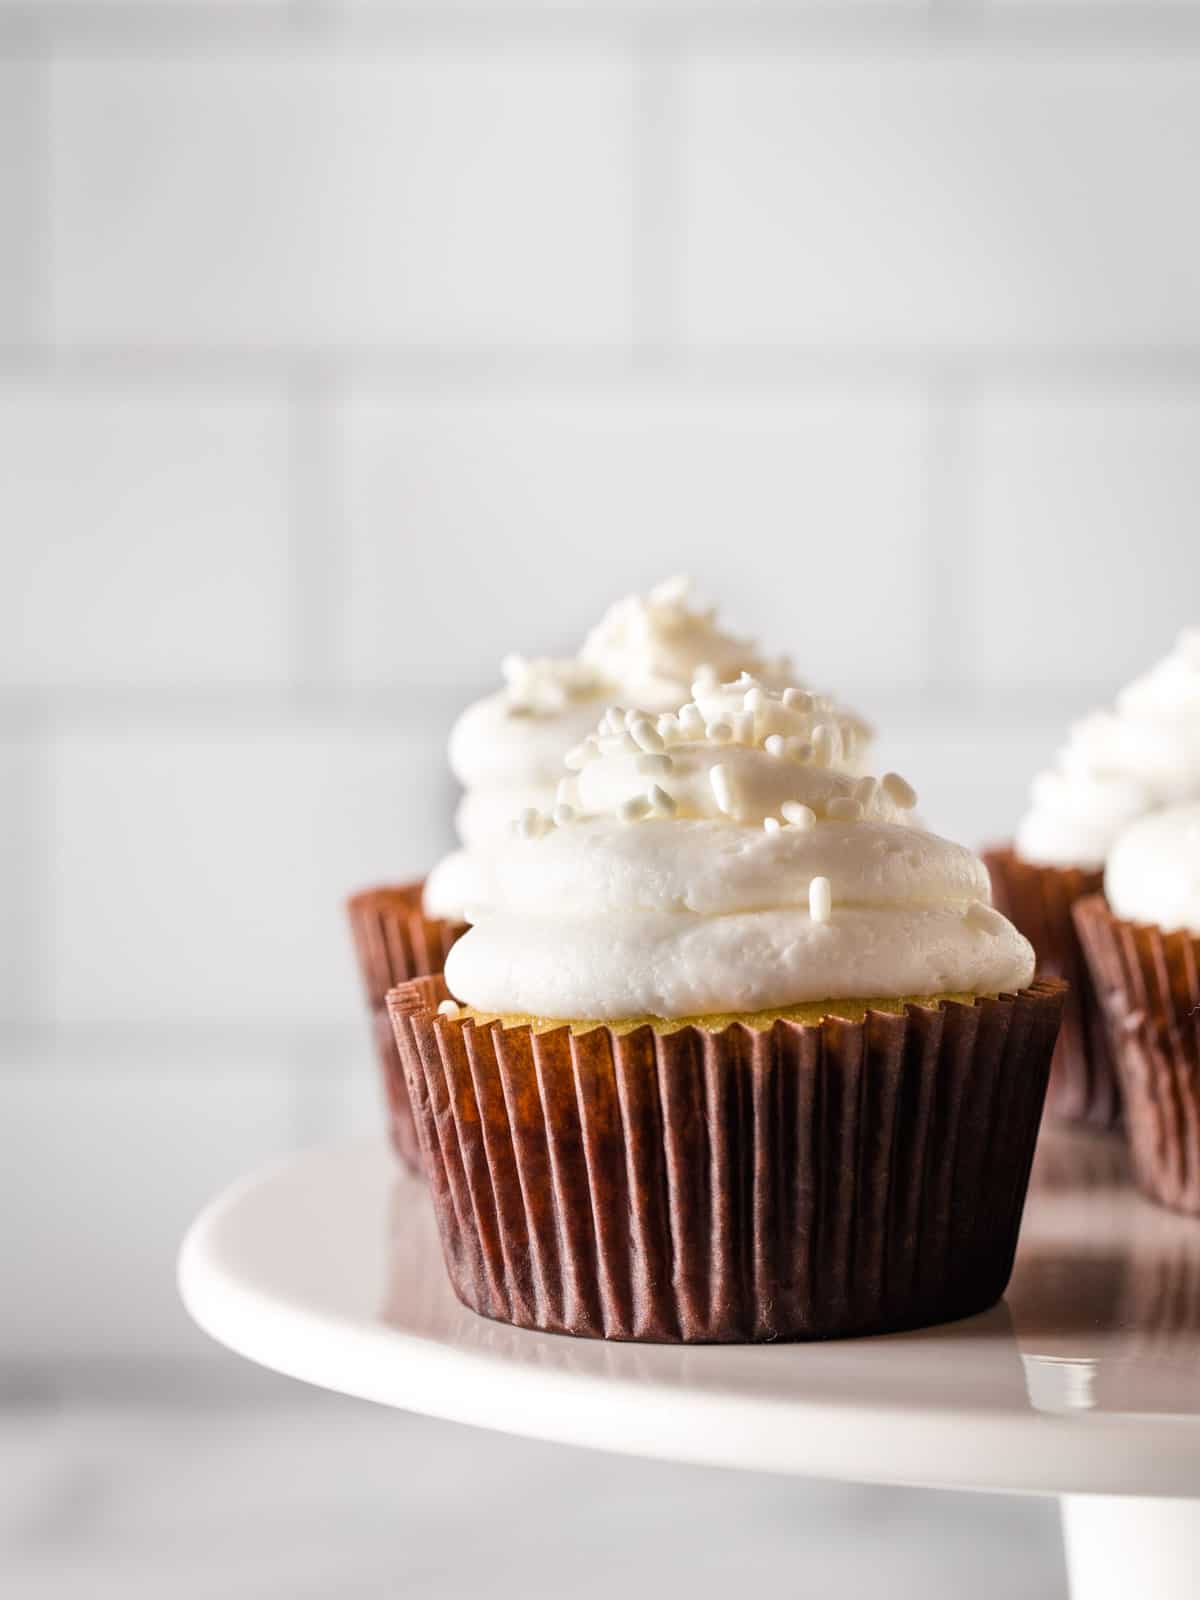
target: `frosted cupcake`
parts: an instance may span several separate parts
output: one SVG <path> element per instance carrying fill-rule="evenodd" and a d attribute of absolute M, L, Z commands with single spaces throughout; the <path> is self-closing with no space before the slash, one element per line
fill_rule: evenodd
<path fill-rule="evenodd" d="M 407 1093 L 383 999 L 393 986 L 414 977 L 439 972 L 449 947 L 490 901 L 493 860 L 507 842 L 512 819 L 525 813 L 549 813 L 555 804 L 567 754 L 578 749 L 608 704 L 633 701 L 656 715 L 673 711 L 686 699 L 697 672 L 710 682 L 749 669 L 779 683 L 787 670 L 784 660 L 769 662 L 752 643 L 719 628 L 714 610 L 696 602 L 688 579 L 674 577 L 644 596 L 632 595 L 614 604 L 588 635 L 577 658 L 508 657 L 503 664 L 504 687 L 466 709 L 451 731 L 450 765 L 466 789 L 455 818 L 461 846 L 436 865 L 424 883 L 388 885 L 354 896 L 348 906 L 356 950 L 371 1011 L 395 1149 L 412 1165 L 417 1157 Z M 849 763 L 863 754 L 870 738 L 865 722 L 843 712 L 844 759 Z"/>
<path fill-rule="evenodd" d="M 1147 1195 L 1170 1208 L 1200 1215 L 1200 802 L 1148 814 L 1122 832 L 1110 851 L 1104 878 L 1104 895 L 1083 899 L 1075 908 L 1076 923 L 1109 1029 L 1110 1044 L 1125 1101 L 1126 1125 L 1136 1179 Z"/>
<path fill-rule="evenodd" d="M 721 629 L 714 609 L 699 604 L 686 577 L 662 583 L 645 596 L 634 594 L 614 604 L 589 633 L 577 657 L 568 659 L 509 657 L 503 664 L 504 688 L 467 708 L 451 730 L 449 764 L 465 790 L 455 819 L 461 847 L 436 865 L 425 884 L 424 907 L 429 916 L 470 921 L 490 903 L 492 860 L 505 846 L 511 821 L 530 809 L 549 814 L 556 803 L 565 757 L 592 732 L 607 705 L 638 705 L 653 716 L 674 712 L 687 699 L 698 673 L 714 683 L 748 670 L 781 688 L 787 679 L 788 662 L 767 660 L 755 644 Z M 860 757 L 867 745 L 868 731 L 861 719 L 845 714 L 848 737 L 856 740 Z"/>
<path fill-rule="evenodd" d="M 1183 632 L 1171 654 L 1120 693 L 1113 709 L 1092 714 L 1075 725 L 1052 770 L 1039 774 L 1033 782 L 1030 808 L 1020 823 L 1012 846 L 985 852 L 997 906 L 1031 939 L 1037 953 L 1039 975 L 1065 977 L 1070 985 L 1048 1098 L 1048 1112 L 1059 1119 L 1110 1127 L 1120 1118 L 1120 1090 L 1103 1018 L 1071 916 L 1076 901 L 1102 890 L 1105 864 L 1116 838 L 1134 820 L 1157 808 L 1200 795 L 1200 629 Z"/>
<path fill-rule="evenodd" d="M 465 921 L 427 916 L 422 904 L 423 884 L 419 881 L 377 887 L 352 896 L 346 904 L 356 958 L 364 989 L 384 1091 L 389 1139 L 399 1158 L 414 1169 L 420 1168 L 420 1153 L 404 1078 L 387 1009 L 387 995 L 396 985 L 419 976 L 441 972 L 449 949 L 466 928 Z"/>
<path fill-rule="evenodd" d="M 451 1279 L 462 1301 L 485 1315 L 529 1327 L 614 1339 L 742 1341 L 825 1337 L 911 1327 L 982 1310 L 1002 1294 L 1011 1264 L 1061 1002 L 1061 985 L 1033 987 L 1031 947 L 990 905 L 986 870 L 968 851 L 912 827 L 913 790 L 893 773 L 879 780 L 847 770 L 854 730 L 832 705 L 798 689 L 778 693 L 745 676 L 735 683 L 694 685 L 694 698 L 676 714 L 610 713 L 578 754 L 552 816 L 530 810 L 495 865 L 493 907 L 451 950 L 444 978 L 401 987 L 390 999 Z"/>

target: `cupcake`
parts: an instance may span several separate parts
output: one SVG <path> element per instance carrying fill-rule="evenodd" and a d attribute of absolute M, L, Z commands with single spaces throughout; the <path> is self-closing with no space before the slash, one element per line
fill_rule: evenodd
<path fill-rule="evenodd" d="M 592 732 L 607 705 L 636 705 L 655 715 L 675 711 L 688 697 L 690 684 L 700 673 L 716 682 L 748 670 L 781 688 L 789 680 L 787 660 L 767 661 L 754 643 L 719 628 L 714 609 L 696 601 L 689 579 L 677 576 L 644 595 L 631 595 L 613 604 L 587 636 L 576 658 L 505 658 L 503 688 L 468 707 L 454 724 L 449 743 L 450 766 L 465 790 L 455 818 L 461 847 L 435 865 L 424 887 L 424 910 L 432 917 L 471 921 L 490 903 L 492 860 L 506 843 L 512 819 L 528 811 L 552 812 L 564 774 L 564 758 Z M 862 719 L 844 713 L 847 733 L 863 755 L 870 733 Z"/>
<path fill-rule="evenodd" d="M 484 1315 L 530 1328 L 617 1339 L 698 1342 L 819 1338 L 901 1329 L 968 1315 L 994 1303 L 1008 1279 L 1061 1006 L 1062 985 L 1034 985 L 1030 945 L 990 904 L 986 870 L 971 853 L 912 825 L 913 790 L 893 773 L 879 780 L 847 770 L 854 729 L 829 703 L 795 688 L 779 693 L 746 676 L 730 684 L 699 683 L 677 714 L 609 713 L 578 755 L 552 815 L 528 813 L 493 868 L 493 906 L 451 949 L 444 977 L 401 986 L 389 997 L 450 1276 L 460 1300 Z"/>
<path fill-rule="evenodd" d="M 371 1016 L 386 1095 L 392 1143 L 410 1165 L 418 1160 L 406 1090 L 384 1001 L 390 988 L 413 977 L 439 972 L 451 944 L 489 901 L 493 857 L 506 840 L 513 817 L 553 809 L 566 755 L 592 731 L 606 704 L 631 698 L 657 712 L 678 707 L 697 671 L 713 679 L 749 668 L 778 681 L 787 663 L 768 663 L 751 643 L 719 629 L 713 609 L 696 603 L 687 578 L 673 578 L 644 596 L 632 595 L 614 604 L 588 635 L 577 657 L 532 659 L 513 655 L 502 664 L 504 688 L 467 708 L 451 730 L 450 765 L 466 789 L 455 818 L 461 846 L 437 864 L 424 882 L 371 889 L 351 897 L 347 909 Z M 870 733 L 861 719 L 845 714 L 846 739 L 864 750 Z"/>
<path fill-rule="evenodd" d="M 1200 629 L 1183 632 L 1171 654 L 1120 693 L 1113 709 L 1092 714 L 1074 726 L 1054 768 L 1033 781 L 1030 805 L 1011 846 L 984 851 L 996 904 L 1033 943 L 1040 975 L 1066 978 L 1070 985 L 1048 1093 L 1048 1114 L 1059 1120 L 1109 1128 L 1121 1118 L 1120 1082 L 1110 1052 L 1106 1027 L 1071 914 L 1077 900 L 1102 891 L 1105 863 L 1116 838 L 1131 821 L 1159 807 L 1200 796 Z"/>
<path fill-rule="evenodd" d="M 781 686 L 787 674 L 786 660 L 768 661 L 754 644 L 719 628 L 714 609 L 695 600 L 690 580 L 677 576 L 644 595 L 632 595 L 612 605 L 587 636 L 576 658 L 508 657 L 502 664 L 503 688 L 466 708 L 451 731 L 450 765 L 465 789 L 455 819 L 461 845 L 435 865 L 423 884 L 364 892 L 349 903 L 354 938 L 373 1015 L 395 1146 L 406 1160 L 415 1160 L 406 1089 L 381 999 L 395 983 L 439 971 L 448 946 L 490 902 L 493 859 L 506 843 L 513 817 L 552 811 L 564 773 L 564 758 L 579 750 L 607 705 L 629 699 L 658 714 L 680 706 L 696 673 L 712 681 L 748 669 Z M 865 753 L 871 737 L 867 724 L 854 714 L 842 712 L 844 759 L 849 767 Z"/>
<path fill-rule="evenodd" d="M 464 922 L 426 916 L 422 904 L 423 883 L 419 882 L 382 886 L 351 896 L 346 905 L 356 957 L 364 988 L 384 1089 L 389 1137 L 396 1153 L 409 1167 L 420 1169 L 420 1157 L 408 1094 L 386 1003 L 388 992 L 398 984 L 423 975 L 440 973 L 451 945 L 467 927 Z"/>
<path fill-rule="evenodd" d="M 1075 919 L 1108 1028 L 1110 1045 L 1124 1099 L 1126 1126 L 1136 1182 L 1149 1197 L 1172 1209 L 1200 1215 L 1200 801 L 1144 816 L 1121 833 L 1110 853 L 1104 877 L 1104 894 L 1083 899 L 1075 908 Z"/>

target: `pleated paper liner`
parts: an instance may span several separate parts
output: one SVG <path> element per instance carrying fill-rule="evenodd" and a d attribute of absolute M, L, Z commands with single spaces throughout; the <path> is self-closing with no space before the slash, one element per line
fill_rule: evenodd
<path fill-rule="evenodd" d="M 1075 909 L 1076 924 L 1105 1017 L 1125 1105 L 1125 1122 L 1136 1182 L 1148 1196 L 1171 1209 L 1200 1215 L 1200 940 L 1183 930 L 1169 931 L 1116 918 L 1101 895 L 1081 900 Z"/>
<path fill-rule="evenodd" d="M 1034 944 L 1038 978 L 1062 978 L 1069 986 L 1047 1094 L 1047 1117 L 1106 1130 L 1120 1123 L 1121 1109 L 1119 1082 L 1109 1048 L 1105 1024 L 1072 919 L 1072 907 L 1079 898 L 1102 890 L 1103 871 L 1038 865 L 1024 861 L 1009 847 L 998 847 L 981 852 L 991 878 L 994 904 Z"/>
<path fill-rule="evenodd" d="M 760 1032 L 735 1023 L 716 1033 L 690 1027 L 665 1035 L 644 1026 L 621 1036 L 602 1026 L 574 1037 L 566 1027 L 542 1034 L 442 1017 L 435 1010 L 448 991 L 440 976 L 401 986 L 389 997 L 450 1278 L 460 1299 L 482 1315 L 523 1327 L 617 1340 L 739 1342 L 821 1338 L 898 1330 L 959 1318 L 994 1304 L 1009 1278 L 1064 992 L 1062 983 L 1039 983 L 1018 995 L 807 1025 L 781 1021 Z"/>
<path fill-rule="evenodd" d="M 372 1021 L 373 1034 L 387 1101 L 389 1134 L 396 1152 L 409 1166 L 420 1168 L 420 1155 L 403 1071 L 387 1009 L 387 995 L 394 986 L 420 976 L 441 972 L 449 949 L 466 928 L 467 924 L 427 918 L 422 911 L 422 882 L 393 886 L 382 886 L 356 894 L 346 902 L 353 940 Z"/>

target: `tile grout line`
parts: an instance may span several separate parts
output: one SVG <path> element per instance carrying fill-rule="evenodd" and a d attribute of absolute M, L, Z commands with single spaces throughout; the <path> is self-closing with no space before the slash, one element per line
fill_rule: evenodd
<path fill-rule="evenodd" d="M 337 635 L 346 577 L 339 555 L 340 543 L 334 536 L 335 467 L 334 418 L 341 385 L 320 362 L 305 364 L 293 372 L 288 389 L 287 511 L 290 549 L 291 680 L 296 696 L 307 703 L 318 690 L 337 681 Z"/>
<path fill-rule="evenodd" d="M 959 572 L 969 509 L 968 477 L 964 455 L 965 429 L 974 392 L 971 375 L 949 364 L 930 380 L 927 392 L 928 426 L 925 467 L 927 503 L 926 545 L 930 574 L 927 656 L 927 689 L 934 690 L 962 681 L 969 662 L 959 618 Z"/>
<path fill-rule="evenodd" d="M 55 308 L 53 296 L 55 258 L 54 243 L 54 171 L 53 150 L 54 109 L 53 53 L 50 43 L 39 36 L 36 63 L 34 94 L 35 137 L 32 179 L 36 186 L 34 221 L 33 261 L 36 277 L 31 308 L 32 343 L 36 350 L 52 347 L 55 325 Z"/>
<path fill-rule="evenodd" d="M 598 11 L 561 11 L 515 0 L 496 6 L 441 7 L 431 3 L 394 8 L 380 3 L 347 16 L 334 0 L 284 0 L 276 7 L 222 9 L 203 3 L 182 4 L 165 12 L 135 3 L 94 4 L 75 0 L 0 0 L 0 53 L 25 50 L 31 25 L 76 55 L 103 55 L 112 49 L 178 50 L 182 45 L 258 50 L 309 37 L 336 41 L 339 50 L 407 48 L 444 44 L 506 48 L 513 44 L 627 47 L 644 27 L 645 13 L 636 3 L 616 4 Z M 656 20 L 674 38 L 690 37 L 706 48 L 733 43 L 744 47 L 903 49 L 969 45 L 1060 51 L 1064 43 L 1104 48 L 1136 46 L 1163 51 L 1200 46 L 1200 6 L 1190 4 L 1158 9 L 1124 0 L 1084 8 L 1057 0 L 999 6 L 991 0 L 930 0 L 899 12 L 881 0 L 846 7 L 829 0 L 797 10 L 775 5 L 693 0 Z"/>
<path fill-rule="evenodd" d="M 389 346 L 317 349 L 191 346 L 0 344 L 0 377 L 52 377 L 67 382 L 100 379 L 228 384 L 249 381 L 276 382 L 293 387 L 319 374 L 321 385 L 351 382 L 401 389 L 478 390 L 479 385 L 533 383 L 609 386 L 635 382 L 643 375 L 626 348 L 615 346 L 607 350 L 468 346 L 428 348 Z M 674 335 L 669 311 L 653 310 L 657 301 L 674 301 L 678 243 L 665 234 L 659 245 L 644 252 L 648 259 L 634 273 L 643 283 L 641 324 L 667 330 L 658 344 L 658 373 L 716 385 L 732 380 L 766 385 L 906 381 L 927 382 L 951 367 L 984 384 L 1162 383 L 1189 386 L 1200 383 L 1200 342 L 1123 348 L 1104 341 L 1066 348 L 1049 345 L 985 349 L 951 345 L 918 347 L 883 344 L 866 350 L 843 345 L 690 346 Z"/>
<path fill-rule="evenodd" d="M 25 766 L 20 794 L 19 835 L 23 835 L 29 847 L 19 855 L 14 901 L 20 913 L 17 925 L 17 978 L 19 1013 L 16 1027 L 40 1029 L 53 1024 L 54 871 L 53 852 L 53 815 L 54 789 L 51 776 L 54 738 L 53 718 L 41 701 L 36 710 L 12 735 L 14 742 L 24 746 Z"/>
<path fill-rule="evenodd" d="M 658 30 L 648 30 L 636 53 L 633 99 L 632 260 L 632 332 L 635 369 L 660 368 L 676 364 L 679 350 L 679 304 L 681 231 L 679 142 L 680 137 L 678 49 Z"/>

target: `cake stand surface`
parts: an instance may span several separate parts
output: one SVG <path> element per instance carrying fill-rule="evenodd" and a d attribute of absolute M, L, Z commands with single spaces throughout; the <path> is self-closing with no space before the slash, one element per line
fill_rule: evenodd
<path fill-rule="evenodd" d="M 1001 1305 L 976 1318 L 929 1330 L 861 1340 L 766 1346 L 622 1345 L 525 1332 L 481 1319 L 457 1303 L 444 1274 L 431 1210 L 421 1182 L 399 1170 L 383 1141 L 346 1142 L 296 1155 L 239 1182 L 205 1208 L 183 1243 L 180 1288 L 192 1316 L 211 1336 L 253 1361 L 308 1382 L 387 1405 L 560 1442 L 682 1461 L 864 1481 L 1062 1495 L 1072 1593 L 1085 1600 L 1134 1595 L 1173 1600 L 1200 1589 L 1200 1385 L 1200 1223 L 1153 1208 L 1129 1188 L 1120 1144 L 1088 1135 L 1043 1135 L 1010 1291 Z"/>

